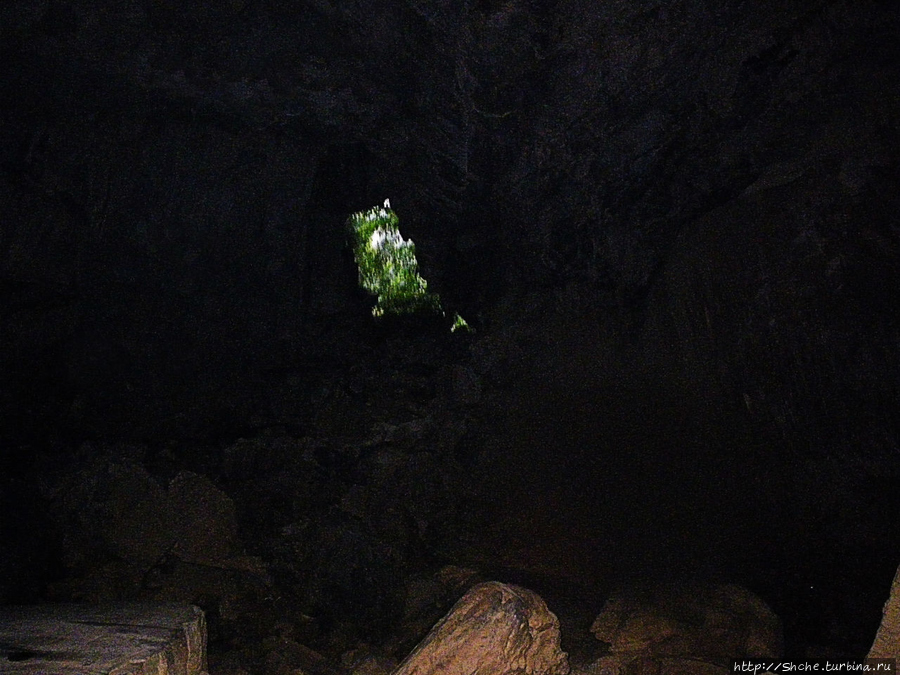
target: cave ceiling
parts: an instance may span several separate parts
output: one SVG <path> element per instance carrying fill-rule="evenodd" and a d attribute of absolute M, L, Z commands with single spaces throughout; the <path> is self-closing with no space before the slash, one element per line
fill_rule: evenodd
<path fill-rule="evenodd" d="M 832 307 L 860 297 L 866 321 L 894 314 L 897 252 L 898 83 L 898 11 L 891 3 L 820 0 L 802 2 L 563 0 L 357 2 L 242 0 L 200 5 L 159 0 L 15 0 L 0 8 L 0 201 L 4 206 L 0 276 L 3 292 L 8 392 L 20 392 L 22 383 L 63 378 L 67 410 L 113 403 L 81 400 L 74 391 L 144 388 L 149 398 L 176 401 L 156 417 L 177 416 L 202 392 L 303 361 L 317 361 L 335 337 L 364 322 L 342 226 L 348 214 L 390 200 L 417 247 L 424 275 L 475 324 L 504 298 L 577 287 L 577 303 L 637 312 L 652 330 L 683 336 L 696 326 L 676 311 L 692 278 L 712 297 L 724 278 L 735 280 L 731 292 L 752 306 L 747 316 L 697 309 L 708 326 L 721 319 L 726 347 L 765 351 L 771 343 L 757 336 L 801 306 Z M 789 213 L 789 226 L 754 219 L 747 204 L 770 219 Z M 845 312 L 828 326 L 858 325 L 859 313 Z M 166 388 L 181 376 L 191 380 L 190 394 Z M 102 363 L 128 361 L 128 373 L 103 371 Z M 890 320 L 873 327 L 883 338 L 897 329 Z M 782 298 L 763 307 L 765 293 Z"/>

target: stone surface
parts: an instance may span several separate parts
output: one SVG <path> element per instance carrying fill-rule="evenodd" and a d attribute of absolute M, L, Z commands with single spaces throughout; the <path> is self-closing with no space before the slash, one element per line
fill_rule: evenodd
<path fill-rule="evenodd" d="M 868 654 L 868 658 L 896 658 L 900 652 L 900 567 L 894 578 L 889 597 L 883 609 L 883 617 L 873 644 Z"/>
<path fill-rule="evenodd" d="M 781 626 L 778 617 L 758 598 L 745 589 L 734 585 L 712 585 L 683 587 L 653 591 L 642 596 L 621 596 L 610 598 L 590 629 L 597 639 L 609 644 L 611 655 L 601 659 L 593 665 L 592 672 L 655 672 L 725 673 L 731 659 L 746 657 L 777 658 L 782 650 Z"/>
<path fill-rule="evenodd" d="M 449 565 L 444 567 L 432 576 L 411 578 L 407 583 L 404 590 L 403 611 L 402 619 L 388 647 L 388 653 L 405 655 L 410 653 L 422 639 L 441 618 L 446 615 L 455 602 L 465 591 L 483 580 L 476 570 Z"/>
<path fill-rule="evenodd" d="M 0 608 L 0 671 L 6 675 L 182 675 L 206 674 L 206 628 L 204 613 L 194 606 L 175 604 L 121 603 L 104 605 L 58 605 L 12 606 Z"/>
<path fill-rule="evenodd" d="M 66 565 L 73 566 L 81 565 L 95 557 L 110 558 L 139 567 L 151 566 L 173 545 L 175 535 L 172 529 L 174 514 L 165 490 L 139 462 L 130 460 L 120 461 L 98 453 L 89 464 L 62 484 L 55 510 L 60 529 L 65 532 L 63 548 Z"/>
<path fill-rule="evenodd" d="M 176 552 L 183 561 L 197 563 L 215 563 L 230 557 L 237 551 L 238 530 L 235 506 L 230 497 L 217 488 L 208 478 L 189 471 L 182 471 L 169 483 L 168 496 L 175 516 Z"/>
<path fill-rule="evenodd" d="M 125 448 L 116 446 L 106 451 L 95 450 L 82 470 L 62 479 L 48 491 L 53 508 L 52 520 L 62 535 L 63 562 L 70 576 L 64 582 L 56 584 L 49 598 L 60 601 L 108 602 L 128 598 L 133 599 L 194 602 L 190 589 L 179 595 L 180 578 L 218 578 L 214 586 L 221 586 L 221 577 L 236 579 L 239 575 L 222 572 L 246 568 L 240 562 L 240 547 L 234 501 L 206 477 L 182 470 L 170 482 L 167 489 L 136 459 L 118 459 L 115 453 L 124 454 Z M 167 597 L 148 597 L 139 593 L 146 592 L 164 593 Z"/>
<path fill-rule="evenodd" d="M 480 675 L 529 674 L 566 675 L 569 671 L 567 656 L 560 648 L 559 624 L 555 615 L 549 611 L 541 598 L 527 589 L 495 582 L 487 582 L 473 587 L 433 629 L 429 634 L 396 670 L 394 675 L 423 675 L 440 673 L 444 675 Z"/>

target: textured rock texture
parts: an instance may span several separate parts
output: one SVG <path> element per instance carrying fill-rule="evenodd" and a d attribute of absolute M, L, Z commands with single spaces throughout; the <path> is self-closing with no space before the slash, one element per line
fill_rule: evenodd
<path fill-rule="evenodd" d="M 198 608 L 184 605 L 140 603 L 120 604 L 101 605 L 60 605 L 14 606 L 0 608 L 0 671 L 8 675 L 110 675 L 206 675 L 206 627 L 204 614 Z"/>
<path fill-rule="evenodd" d="M 516 673 L 531 675 L 566 675 L 569 670 L 566 654 L 560 650 L 558 620 L 534 592 L 522 588 L 491 581 L 473 587 L 395 671 L 395 675 L 512 675 Z"/>
<path fill-rule="evenodd" d="M 176 555 L 185 562 L 197 564 L 219 564 L 239 552 L 235 506 L 231 498 L 217 488 L 207 477 L 183 470 L 170 482 L 168 488 L 168 497 L 173 514 L 172 530 L 176 541 L 174 548 Z"/>
<path fill-rule="evenodd" d="M 885 603 L 882 620 L 873 644 L 868 654 L 868 658 L 897 658 L 900 653 L 900 568 L 890 589 L 889 599 Z"/>
<path fill-rule="evenodd" d="M 660 590 L 642 597 L 612 597 L 590 628 L 596 638 L 609 645 L 611 655 L 602 658 L 592 666 L 594 671 L 612 673 L 727 673 L 731 659 L 746 657 L 777 658 L 782 654 L 781 624 L 777 616 L 758 598 L 745 589 L 731 585 L 720 585 Z"/>
<path fill-rule="evenodd" d="M 63 547 L 64 563 L 73 568 L 84 568 L 94 559 L 110 561 L 141 574 L 170 556 L 191 564 L 218 564 L 239 553 L 234 502 L 204 477 L 187 471 L 176 474 L 166 490 L 140 463 L 133 461 L 105 461 L 99 456 L 74 475 L 69 476 L 54 490 L 55 518 L 59 528 L 66 532 Z"/>

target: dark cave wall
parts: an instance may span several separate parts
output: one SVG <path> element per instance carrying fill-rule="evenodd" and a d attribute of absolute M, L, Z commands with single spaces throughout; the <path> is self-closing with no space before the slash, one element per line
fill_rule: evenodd
<path fill-rule="evenodd" d="M 60 420 L 80 433 L 202 435 L 237 424 L 279 423 L 278 374 L 291 371 L 312 387 L 321 368 L 348 369 L 367 334 L 366 301 L 357 294 L 340 227 L 348 212 L 391 198 L 405 234 L 417 240 L 423 272 L 444 297 L 490 329 L 498 303 L 575 288 L 561 303 L 629 318 L 623 325 L 639 325 L 647 361 L 740 407 L 780 434 L 786 424 L 802 436 L 827 419 L 882 418 L 896 390 L 894 298 L 898 252 L 894 199 L 898 161 L 897 9 L 885 3 L 624 3 L 331 3 L 232 2 L 209 8 L 154 1 L 51 4 L 21 0 L 2 9 L 2 128 L 0 132 L 0 200 L 5 208 L 2 237 L 4 426 L 15 437 Z"/>
<path fill-rule="evenodd" d="M 43 122 L 25 141 L 27 154 L 6 185 L 8 197 L 5 278 L 11 285 L 34 295 L 38 308 L 21 299 L 10 311 L 20 319 L 41 313 L 40 303 L 60 306 L 68 325 L 38 332 L 29 350 L 63 349 L 66 363 L 58 374 L 76 393 L 71 414 L 101 410 L 111 428 L 132 424 L 152 409 L 153 424 L 182 413 L 204 415 L 193 399 L 219 396 L 221 404 L 262 368 L 278 366 L 302 329 L 303 305 L 311 278 L 303 273 L 310 247 L 340 255 L 340 233 L 331 234 L 323 222 L 304 221 L 317 161 L 317 149 L 271 139 L 269 143 L 226 129 L 173 120 L 127 120 L 119 113 L 106 120 L 83 121 L 83 110 L 67 111 L 63 118 Z M 14 323 L 6 323 L 11 344 L 26 342 Z M 10 368 L 43 360 L 39 356 L 11 361 Z"/>
<path fill-rule="evenodd" d="M 876 287 L 895 284 L 896 271 L 887 272 L 886 259 L 897 255 L 884 215 L 884 204 L 867 189 L 859 192 L 843 183 L 839 167 L 816 166 L 790 183 L 747 194 L 701 219 L 675 246 L 647 310 L 647 345 L 664 347 L 655 357 L 662 371 L 674 372 L 690 388 L 706 390 L 740 408 L 774 438 L 816 455 L 838 450 L 874 457 L 890 456 L 897 444 L 898 432 L 891 409 L 895 408 L 900 382 L 896 353 L 899 338 L 897 298 L 887 299 Z M 883 245 L 873 250 L 872 241 Z"/>
<path fill-rule="evenodd" d="M 405 233 L 415 235 L 425 207 L 438 211 L 449 203 L 440 174 L 454 179 L 454 127 L 432 129 L 455 114 L 435 78 L 453 79 L 438 47 L 444 38 L 414 9 L 400 6 L 380 16 L 370 8 L 247 6 L 241 3 L 193 10 L 153 2 L 55 5 L 21 3 L 5 10 L 3 89 L 17 94 L 3 101 L 3 200 L 8 206 L 3 240 L 6 316 L 9 417 L 6 428 L 43 425 L 33 407 L 48 391 L 59 398 L 52 411 L 86 432 L 202 434 L 260 409 L 261 373 L 314 367 L 353 347 L 353 325 L 366 320 L 366 301 L 359 297 L 344 248 L 343 223 L 349 213 L 391 196 L 403 213 Z M 437 123 L 419 112 L 427 107 L 447 112 Z M 48 371 L 41 386 L 34 387 L 34 365 Z M 421 247 L 424 268 L 429 269 L 428 247 Z M 427 140 L 444 133 L 443 146 Z"/>

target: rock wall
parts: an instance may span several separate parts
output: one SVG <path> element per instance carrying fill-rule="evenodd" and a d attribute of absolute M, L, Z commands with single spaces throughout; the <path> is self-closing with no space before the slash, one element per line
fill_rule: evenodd
<path fill-rule="evenodd" d="M 67 3 L 65 11 L 40 0 L 22 0 L 4 8 L 2 87 L 17 94 L 2 101 L 0 198 L 6 222 L 0 248 L 4 350 L 6 433 L 19 438 L 35 434 L 45 419 L 59 420 L 79 433 L 206 435 L 260 410 L 270 417 L 272 373 L 305 371 L 314 387 L 323 355 L 342 364 L 352 362 L 364 325 L 339 230 L 347 213 L 391 198 L 419 252 L 423 273 L 443 295 L 488 324 L 497 301 L 579 285 L 579 303 L 639 312 L 653 290 L 652 324 L 672 315 L 676 353 L 690 373 L 706 370 L 724 379 L 728 397 L 744 397 L 769 426 L 807 420 L 822 385 L 835 400 L 864 396 L 853 412 L 877 407 L 896 382 L 896 371 L 866 394 L 897 328 L 881 320 L 897 308 L 892 294 L 898 247 L 891 200 L 896 193 L 897 101 L 890 96 L 898 12 L 887 3 L 830 1 L 779 5 L 683 0 L 672 5 L 560 2 L 550 11 L 533 3 L 308 3 L 291 10 L 264 0 L 197 9 L 156 2 Z M 775 372 L 738 373 L 734 362 L 774 348 Z M 684 263 L 684 255 L 712 255 L 709 280 Z M 740 226 L 759 208 L 761 253 Z M 714 297 L 697 297 L 684 283 L 708 284 Z M 824 311 L 847 302 L 859 309 L 833 316 Z M 788 224 L 780 208 L 787 200 L 797 208 Z M 852 334 L 861 315 L 871 338 Z M 718 252 L 718 236 L 738 238 Z"/>

